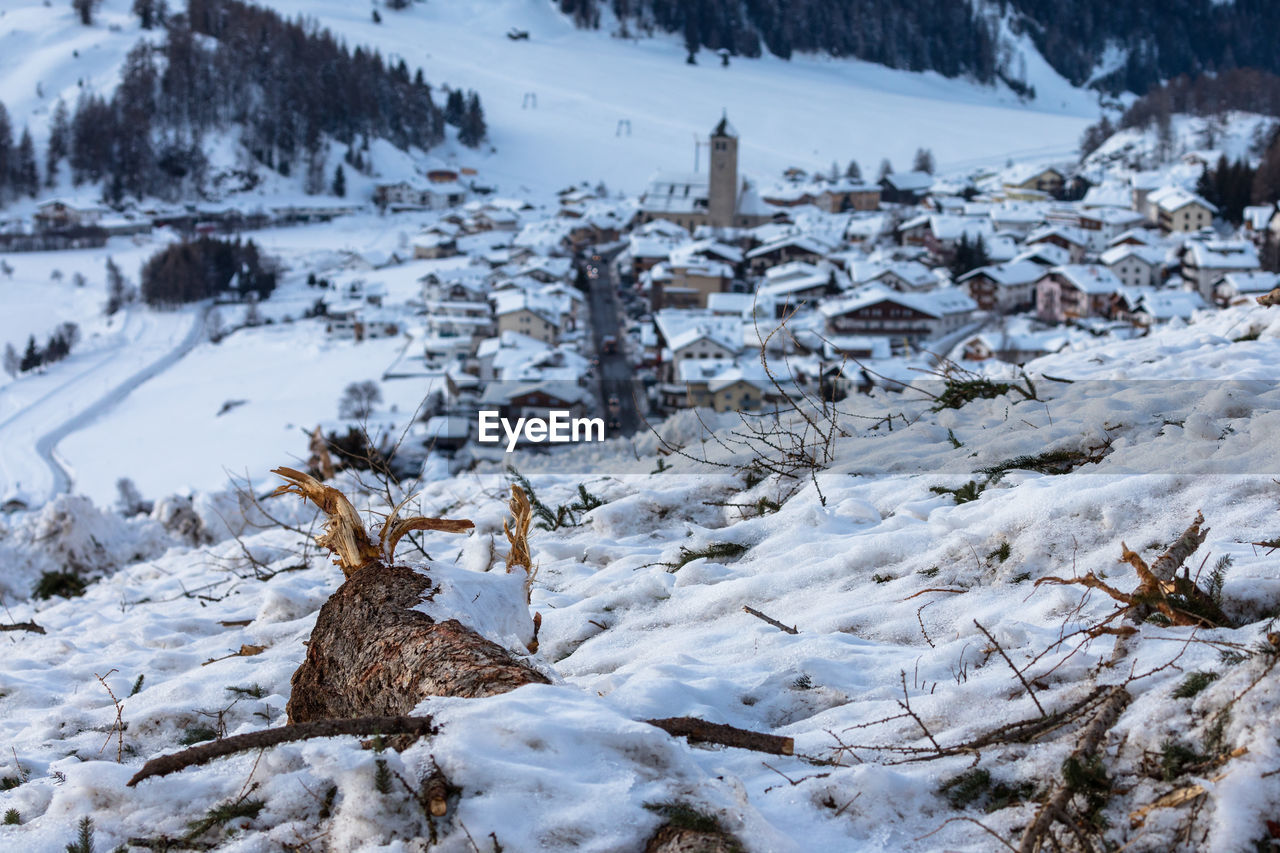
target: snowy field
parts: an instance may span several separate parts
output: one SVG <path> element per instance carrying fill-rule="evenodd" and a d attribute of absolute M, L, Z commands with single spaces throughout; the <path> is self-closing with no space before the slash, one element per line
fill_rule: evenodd
<path fill-rule="evenodd" d="M 542 613 L 541 650 L 527 658 L 554 682 L 483 700 L 430 699 L 417 709 L 441 723 L 441 734 L 382 760 L 412 782 L 435 760 L 460 792 L 447 817 L 435 821 L 439 850 L 488 850 L 491 837 L 507 850 L 639 850 L 660 819 L 644 806 L 678 802 L 714 817 L 750 851 L 994 850 L 994 840 L 968 818 L 1015 843 L 1074 745 L 1077 728 L 950 757 L 902 763 L 895 747 L 928 752 L 1081 700 L 1091 689 L 1124 683 L 1133 698 L 1112 729 L 1104 759 L 1113 790 L 1100 807 L 1109 843 L 1141 851 L 1253 849 L 1280 798 L 1280 752 L 1271 722 L 1280 708 L 1280 678 L 1264 637 L 1280 604 L 1280 557 L 1249 543 L 1280 533 L 1274 459 L 1280 314 L 1249 306 L 1139 340 L 1043 359 L 1030 366 L 1038 401 L 1014 392 L 935 413 L 924 394 L 855 401 L 858 414 L 903 416 L 893 432 L 853 417 L 820 479 L 745 481 L 742 474 L 673 456 L 657 474 L 654 440 L 618 452 L 611 477 L 539 473 L 539 459 L 516 458 L 546 504 L 571 500 L 580 482 L 604 503 L 571 527 L 533 533 L 537 569 L 531 609 Z M 124 565 L 130 549 L 144 559 L 91 586 L 83 600 L 9 604 L 8 619 L 37 621 L 48 634 L 7 634 L 8 660 L 0 676 L 0 774 L 20 782 L 0 798 L 21 822 L 0 827 L 0 847 L 61 851 L 82 815 L 94 818 L 98 850 L 136 839 L 178 838 L 212 807 L 244 796 L 263 803 L 254 816 L 209 826 L 190 840 L 230 851 L 301 849 L 420 849 L 427 821 L 400 787 L 381 795 L 373 782 L 378 756 L 350 738 L 277 746 L 125 787 L 142 762 L 220 727 L 229 735 L 277 725 L 317 609 L 342 578 L 297 532 L 244 528 L 244 538 L 192 550 L 148 517 L 123 521 L 69 499 L 16 520 L 2 547 L 11 566 L 84 549 L 88 530 Z M 1106 595 L 1034 582 L 1095 572 L 1121 591 L 1135 588 L 1135 570 L 1119 561 L 1122 540 L 1151 562 L 1200 510 L 1211 532 L 1188 566 L 1231 557 L 1220 601 L 1235 628 L 1142 627 L 1119 667 L 1106 668 L 1114 638 L 1056 643 L 1113 611 Z M 424 483 L 420 510 L 476 521 L 469 536 L 427 535 L 424 570 L 446 591 L 436 603 L 523 655 L 506 613 L 525 611 L 507 576 L 480 574 L 502 560 L 505 477 L 495 474 Z M 794 757 L 686 745 L 636 721 L 684 714 L 795 738 Z M 1099 455 L 1066 475 L 1015 468 L 990 481 L 979 469 L 1052 450 Z M 957 806 L 943 786 L 976 766 L 1013 793 L 1011 803 L 985 810 L 993 793 Z M 701 441 L 688 415 L 663 428 L 693 454 L 745 465 L 751 455 Z M 244 523 L 235 499 L 205 495 L 195 505 L 216 539 Z M 1230 758 L 1183 776 L 1160 766 L 1171 745 Z M 1136 821 L 1130 813 L 1194 782 L 1203 786 L 1197 809 L 1154 807 Z M 274 517 L 306 530 L 312 512 L 289 496 L 266 502 Z M 931 490 L 973 478 L 987 487 L 967 504 Z M 800 630 L 788 635 L 741 611 L 747 604 Z M 123 735 L 111 732 L 118 711 L 94 675 L 102 675 L 122 703 Z M 738 545 L 733 556 L 686 558 L 712 544 Z M 1204 377 L 1234 378 L 1246 384 L 1205 394 Z M 981 629 L 1026 673 L 1030 696 Z M 257 581 L 246 554 L 280 574 Z M 1187 697 L 1191 673 L 1207 673 Z"/>

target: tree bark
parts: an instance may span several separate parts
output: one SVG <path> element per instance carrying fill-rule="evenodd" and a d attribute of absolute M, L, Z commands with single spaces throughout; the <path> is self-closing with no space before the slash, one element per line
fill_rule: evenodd
<path fill-rule="evenodd" d="M 408 714 L 424 699 L 431 696 L 480 697 L 500 694 L 529 683 L 549 683 L 548 679 L 501 647 L 454 620 L 438 622 L 414 607 L 435 592 L 428 576 L 407 567 L 374 564 L 354 571 L 321 609 L 309 643 L 305 661 L 294 674 L 287 709 L 290 724 L 319 720 Z"/>
<path fill-rule="evenodd" d="M 649 841 L 645 848 L 645 853 L 741 853 L 742 847 L 731 837 L 721 832 L 703 831 L 686 828 L 681 828 L 666 824 L 661 827 Z"/>

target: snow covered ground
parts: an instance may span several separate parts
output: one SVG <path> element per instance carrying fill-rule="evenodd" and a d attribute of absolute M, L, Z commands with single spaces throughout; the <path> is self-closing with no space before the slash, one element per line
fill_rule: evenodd
<path fill-rule="evenodd" d="M 20 823 L 0 826 L 0 846 L 61 851 L 82 815 L 94 818 L 99 850 L 136 838 L 179 837 L 211 807 L 246 796 L 263 807 L 198 836 L 222 850 L 419 848 L 428 826 L 402 787 L 380 795 L 373 781 L 379 757 L 412 784 L 433 759 L 461 791 L 449 817 L 436 821 L 440 849 L 557 850 L 640 850 L 660 818 L 644 806 L 678 801 L 715 817 L 750 850 L 991 850 L 995 841 L 966 817 L 1015 842 L 1076 741 L 1071 727 L 1036 741 L 906 764 L 889 747 L 945 746 L 1079 700 L 1096 685 L 1127 684 L 1134 698 L 1113 729 L 1104 754 L 1113 792 L 1101 807 L 1109 842 L 1136 850 L 1246 850 L 1265 837 L 1280 790 L 1280 752 L 1271 723 L 1280 707 L 1280 681 L 1265 636 L 1280 605 L 1280 558 L 1253 543 L 1279 533 L 1274 455 L 1280 315 L 1255 306 L 1232 309 L 1183 328 L 1043 359 L 1030 366 L 1038 401 L 1013 392 L 935 413 L 924 393 L 857 400 L 832 462 L 817 479 L 747 481 L 742 472 L 672 456 L 656 474 L 656 438 L 572 464 L 600 472 L 582 476 L 549 455 L 514 460 L 549 506 L 572 500 L 580 483 L 605 503 L 573 526 L 532 535 L 538 570 L 531 609 L 543 614 L 540 651 L 529 659 L 554 681 L 485 700 L 428 700 L 417 710 L 437 716 L 442 733 L 399 754 L 375 755 L 350 738 L 284 745 L 125 787 L 140 762 L 221 728 L 229 735 L 277 725 L 317 609 L 342 578 L 301 534 L 278 528 L 192 550 L 152 519 L 104 523 L 86 506 L 60 508 L 83 524 L 51 525 L 50 510 L 12 519 L 9 562 L 61 547 L 86 525 L 152 555 L 93 584 L 83 599 L 9 603 L 7 619 L 37 621 L 48 634 L 9 633 L 0 683 L 0 775 L 16 782 L 0 799 Z M 1135 588 L 1135 570 L 1119 561 L 1122 540 L 1151 562 L 1201 510 L 1211 531 L 1189 568 L 1230 556 L 1221 606 L 1239 628 L 1144 627 L 1120 667 L 1105 668 L 1113 638 L 1055 643 L 1112 611 L 1106 595 L 1034 581 L 1094 572 L 1121 591 Z M 430 533 L 422 568 L 442 584 L 498 598 L 454 597 L 460 618 L 513 644 L 488 614 L 509 606 L 510 584 L 476 574 L 502 562 L 505 477 L 497 473 L 424 483 L 419 503 L 426 514 L 473 518 L 477 529 L 466 537 Z M 796 738 L 794 758 L 687 745 L 636 721 L 684 714 Z M 976 765 L 1015 792 L 1014 804 L 984 813 L 985 799 L 953 806 L 941 786 Z M 981 468 L 1057 449 L 1101 456 L 1066 475 L 1013 469 L 989 483 Z M 663 428 L 693 455 L 743 465 L 750 455 L 698 437 L 689 414 Z M 1195 781 L 1206 789 L 1198 808 L 1153 808 L 1139 827 L 1129 813 Z M 1187 774 L 1160 764 L 1172 745 L 1231 758 Z M 200 499 L 196 508 L 215 529 L 239 516 L 233 498 Z M 312 513 L 290 497 L 267 501 L 273 516 L 306 530 Z M 967 504 L 930 489 L 972 479 L 987 486 Z M 741 611 L 746 604 L 800 629 L 790 636 Z M 988 630 L 1036 691 L 1032 698 L 976 623 Z M 1217 676 L 1192 697 L 1174 696 L 1193 672 Z M 97 675 L 122 699 L 123 735 L 111 734 L 117 711 Z M 735 555 L 690 558 L 688 553 L 728 543 Z M 245 552 L 277 574 L 257 580 Z"/>

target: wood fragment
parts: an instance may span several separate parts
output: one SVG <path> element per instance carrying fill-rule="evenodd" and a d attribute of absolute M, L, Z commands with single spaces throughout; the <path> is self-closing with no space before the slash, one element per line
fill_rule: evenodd
<path fill-rule="evenodd" d="M 0 631 L 25 631 L 40 634 L 46 634 L 46 630 L 41 626 L 31 621 L 27 622 L 6 624 L 0 624 Z"/>
<path fill-rule="evenodd" d="M 244 627 L 252 624 L 253 620 L 251 619 L 246 619 L 242 620 L 220 620 L 218 624 L 223 627 Z"/>
<path fill-rule="evenodd" d="M 1082 762 L 1098 753 L 1104 739 L 1123 711 L 1133 699 L 1131 695 L 1123 685 L 1112 688 L 1083 733 L 1080 744 L 1070 757 Z M 1044 803 L 1024 832 L 1018 849 L 1020 853 L 1034 853 L 1040 849 L 1053 824 L 1063 816 L 1074 792 L 1064 784 L 1060 784 L 1048 801 Z M 1073 820 L 1066 824 L 1071 827 Z"/>
<path fill-rule="evenodd" d="M 1026 690 L 1042 716 L 1048 716 L 1034 691 L 1019 669 L 1015 666 L 1003 648 L 995 639 L 991 633 L 975 619 L 974 624 L 991 642 Z"/>
<path fill-rule="evenodd" d="M 448 809 L 449 782 L 437 765 L 433 767 L 432 771 L 427 778 L 424 787 L 424 797 L 431 815 L 435 817 L 446 816 Z"/>
<path fill-rule="evenodd" d="M 242 644 L 239 650 L 233 653 L 216 658 L 212 658 L 206 661 L 202 662 L 201 666 L 205 666 L 235 657 L 242 657 L 255 656 L 265 651 L 267 646 L 254 645 L 248 644 Z"/>
<path fill-rule="evenodd" d="M 127 786 L 133 786 L 148 778 L 165 775 L 239 752 L 269 747 L 283 743 L 325 737 L 368 734 L 430 736 L 438 732 L 431 717 L 403 715 L 324 720 L 283 726 L 225 738 L 201 744 L 182 751 L 151 759 L 128 781 Z"/>
<path fill-rule="evenodd" d="M 779 755 L 794 755 L 794 738 L 756 732 L 724 724 L 713 723 L 692 717 L 675 717 L 669 718 L 645 720 L 647 724 L 660 728 L 675 737 L 685 737 L 690 743 L 703 742 Z"/>
<path fill-rule="evenodd" d="M 788 626 L 773 618 L 749 606 L 744 606 L 743 611 L 759 619 L 788 634 L 795 635 L 799 633 L 797 628 Z"/>
<path fill-rule="evenodd" d="M 904 598 L 903 601 L 910 600 L 924 594 L 935 592 L 957 594 L 967 593 L 968 589 L 942 588 L 926 588 Z"/>

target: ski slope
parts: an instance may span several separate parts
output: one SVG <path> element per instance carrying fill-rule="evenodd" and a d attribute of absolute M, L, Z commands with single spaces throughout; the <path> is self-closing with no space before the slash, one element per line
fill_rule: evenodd
<path fill-rule="evenodd" d="M 688 170 L 694 166 L 695 139 L 703 139 L 724 111 L 741 133 L 741 173 L 769 182 L 788 166 L 825 170 L 856 157 L 869 178 L 884 157 L 905 171 L 916 148 L 932 148 L 941 171 L 1016 160 L 1053 160 L 1073 157 L 1082 128 L 1098 116 L 1094 94 L 1070 87 L 1025 43 L 1017 44 L 1039 99 L 1024 105 L 1008 88 L 891 69 L 861 61 L 818 57 L 735 59 L 727 69 L 705 50 L 696 66 L 686 65 L 680 39 L 665 34 L 637 42 L 610 37 L 608 21 L 600 31 L 579 31 L 547 0 L 488 0 L 418 3 L 401 12 L 383 9 L 383 24 L 373 23 L 368 5 L 325 0 L 263 0 L 285 16 L 304 16 L 342 35 L 350 45 L 374 46 L 390 59 L 421 67 L 438 94 L 444 84 L 481 93 L 493 149 L 477 152 L 449 143 L 429 153 L 478 168 L 485 183 L 497 183 L 505 192 L 556 190 L 569 183 L 604 180 L 610 188 L 637 192 L 654 169 Z M 151 38 L 128 13 L 131 0 L 104 0 L 94 27 L 81 27 L 68 4 L 42 5 L 41 0 L 8 0 L 0 16 L 0 89 L 18 128 L 29 122 L 39 145 L 45 139 L 47 118 L 58 95 L 73 104 L 81 86 L 104 93 L 113 88 L 121 59 L 140 37 Z M 375 162 L 389 180 L 404 174 L 406 159 L 386 155 Z M 510 41 L 505 34 L 512 26 L 530 31 L 529 41 Z"/>

